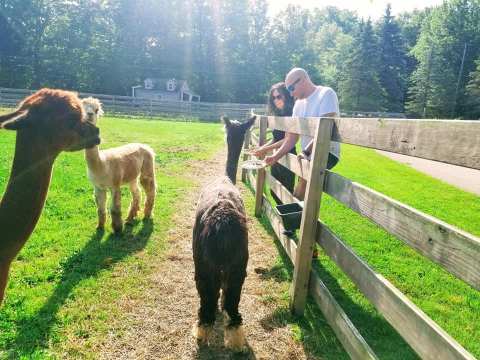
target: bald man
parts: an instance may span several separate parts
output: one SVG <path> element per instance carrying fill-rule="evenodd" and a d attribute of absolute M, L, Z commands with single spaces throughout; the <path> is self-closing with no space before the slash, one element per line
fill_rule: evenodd
<path fill-rule="evenodd" d="M 340 115 L 337 96 L 334 90 L 328 87 L 315 85 L 311 80 L 307 72 L 301 68 L 294 68 L 286 75 L 285 82 L 287 89 L 296 100 L 293 110 L 292 117 L 336 117 Z M 285 139 L 283 145 L 273 154 L 265 158 L 266 165 L 271 165 L 275 163 L 292 149 L 298 140 L 299 135 L 291 133 L 286 133 Z M 313 137 L 302 135 L 300 138 L 302 151 L 297 157 L 310 160 L 310 156 L 313 146 Z M 331 169 L 338 163 L 340 156 L 340 143 L 331 141 L 331 145 L 327 165 L 327 169 Z M 298 184 L 293 194 L 299 199 L 303 201 L 306 187 L 306 181 L 300 178 Z"/>

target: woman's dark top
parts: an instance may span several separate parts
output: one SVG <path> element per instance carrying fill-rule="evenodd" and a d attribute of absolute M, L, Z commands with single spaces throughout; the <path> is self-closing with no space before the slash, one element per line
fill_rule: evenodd
<path fill-rule="evenodd" d="M 280 130 L 275 129 L 272 131 L 273 141 L 275 143 L 281 140 L 285 137 L 285 132 Z M 289 152 L 293 154 L 296 154 L 296 150 L 295 145 Z"/>

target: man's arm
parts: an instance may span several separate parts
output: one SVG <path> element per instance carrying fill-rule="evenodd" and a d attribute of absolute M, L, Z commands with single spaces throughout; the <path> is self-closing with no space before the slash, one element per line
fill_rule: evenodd
<path fill-rule="evenodd" d="M 305 149 L 302 150 L 302 154 L 303 153 L 308 156 L 310 156 L 311 153 L 313 148 L 313 140 L 314 142 L 313 138 L 308 144 Z M 327 113 L 319 117 L 327 117 L 331 118 L 333 117 L 337 117 L 337 113 L 333 112 L 329 113 Z"/>
<path fill-rule="evenodd" d="M 272 139 L 267 143 L 258 148 L 254 149 L 253 149 L 252 153 L 256 156 L 258 157 L 262 157 L 266 154 L 272 150 L 279 148 L 283 143 L 283 139 L 276 142 Z"/>
<path fill-rule="evenodd" d="M 289 152 L 295 145 L 299 137 L 299 135 L 298 134 L 290 133 L 287 132 L 283 141 L 283 144 L 278 148 L 274 154 L 265 158 L 265 163 L 270 166 L 271 165 L 275 163 L 283 156 Z"/>

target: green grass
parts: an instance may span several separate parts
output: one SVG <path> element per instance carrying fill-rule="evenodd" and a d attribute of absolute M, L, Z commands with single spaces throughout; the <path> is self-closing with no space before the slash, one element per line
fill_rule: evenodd
<path fill-rule="evenodd" d="M 150 144 L 156 151 L 158 191 L 153 223 L 138 223 L 121 237 L 113 236 L 108 228 L 104 235 L 96 232 L 96 210 L 82 152 L 63 154 L 57 159 L 46 207 L 34 233 L 13 265 L 5 303 L 0 310 L 0 358 L 46 359 L 53 358 L 96 358 L 96 350 L 108 335 L 112 323 L 125 322 L 125 326 L 114 330 L 119 338 L 129 322 L 119 310 L 118 302 L 141 298 L 143 290 L 148 286 L 147 277 L 154 263 L 159 262 L 166 247 L 165 239 L 176 204 L 192 183 L 188 171 L 189 161 L 207 159 L 223 142 L 223 133 L 219 124 L 132 120 L 105 118 L 101 123 L 103 148 L 134 141 Z M 480 293 L 417 254 L 397 239 L 324 194 L 321 211 L 321 219 L 374 268 L 388 279 L 475 356 L 480 357 Z M 478 236 L 480 232 L 480 198 L 438 181 L 388 159 L 369 149 L 342 146 L 342 159 L 335 171 L 348 178 L 365 185 Z M 331 291 L 375 352 L 383 359 L 415 359 L 416 355 L 331 260 L 321 253 L 315 267 Z M 321 313 L 310 299 L 305 318 L 292 317 L 288 309 L 288 286 L 292 276 L 292 268 L 277 242 L 279 251 L 278 262 L 266 274 L 285 284 L 285 292 L 262 300 L 276 305 L 271 322 L 289 326 L 293 337 L 302 343 L 309 357 L 335 360 L 348 358 Z M 14 146 L 14 132 L 0 131 L 0 195 L 4 191 L 10 169 Z M 253 197 L 245 199 L 248 212 L 253 213 Z M 261 222 L 273 235 L 266 219 L 262 217 Z M 124 213 L 130 197 L 126 194 L 123 205 Z"/>
<path fill-rule="evenodd" d="M 350 246 L 377 271 L 390 281 L 445 330 L 476 357 L 480 357 L 480 293 L 405 245 L 398 239 L 328 196 L 324 194 L 322 198 L 320 217 L 336 234 Z M 345 145 L 342 148 L 342 159 L 334 171 L 352 180 L 360 183 L 475 235 L 480 236 L 480 197 L 456 188 L 389 159 L 369 149 Z M 369 344 L 381 359 L 414 359 L 418 357 L 360 292 L 342 271 L 324 254 L 320 251 L 319 259 L 314 265 L 324 282 Z M 284 271 L 290 272 L 289 261 L 283 256 Z M 336 359 L 319 348 L 322 357 Z"/>
<path fill-rule="evenodd" d="M 55 163 L 53 179 L 45 208 L 35 231 L 13 264 L 5 302 L 0 311 L 0 358 L 46 359 L 50 358 L 83 357 L 95 358 L 94 349 L 107 335 L 111 321 L 122 321 L 122 315 L 115 303 L 117 299 L 141 297 L 141 292 L 146 286 L 146 276 L 152 263 L 158 260 L 166 246 L 164 242 L 176 202 L 193 183 L 188 174 L 188 165 L 190 161 L 206 159 L 222 145 L 223 133 L 220 124 L 210 124 L 132 120 L 104 118 L 100 124 L 104 148 L 135 141 L 150 144 L 156 152 L 158 190 L 153 222 L 139 222 L 119 237 L 112 235 L 109 226 L 104 234 L 96 232 L 96 209 L 93 198 L 92 187 L 87 178 L 83 152 L 61 154 Z M 0 194 L 4 191 L 10 169 L 14 147 L 14 134 L 2 130 L 0 140 Z M 125 215 L 130 197 L 126 190 L 123 199 L 123 210 Z"/>

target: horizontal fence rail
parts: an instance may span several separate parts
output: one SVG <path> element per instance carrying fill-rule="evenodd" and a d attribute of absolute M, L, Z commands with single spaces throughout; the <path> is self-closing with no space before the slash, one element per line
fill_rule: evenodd
<path fill-rule="evenodd" d="M 252 185 L 256 199 L 256 208 L 260 207 L 269 220 L 276 235 L 293 264 L 295 269 L 300 265 L 311 262 L 311 244 L 303 238 L 303 227 L 315 225 L 316 231 L 314 240 L 351 280 L 365 296 L 397 331 L 422 359 L 475 359 L 472 355 L 385 278 L 376 272 L 325 225 L 318 220 L 318 212 L 311 211 L 306 215 L 305 209 L 314 209 L 322 191 L 354 211 L 373 222 L 474 288 L 480 291 L 480 239 L 475 236 L 384 195 L 323 168 L 319 165 L 315 150 L 317 146 L 322 150 L 320 160 L 324 162 L 329 142 L 318 136 L 322 120 L 333 121 L 331 140 L 361 146 L 374 148 L 446 162 L 467 167 L 480 168 L 480 122 L 472 121 L 336 118 L 332 119 L 307 118 L 286 118 L 257 115 L 256 122 L 260 126 L 260 135 L 249 134 L 244 147 L 257 146 L 265 143 L 267 128 L 274 129 L 315 137 L 313 156 L 311 161 L 300 160 L 292 154 L 287 154 L 278 162 L 309 182 L 322 171 L 325 175 L 322 189 L 308 193 L 309 183 L 304 203 L 298 200 L 277 180 L 264 170 L 263 181 L 259 181 L 258 172 L 247 170 L 244 177 Z M 354 359 L 376 358 L 374 353 L 340 307 L 318 275 L 314 268 L 309 274 L 308 290 L 322 311 L 325 317 L 349 355 Z M 282 220 L 263 194 L 264 183 L 284 203 L 298 203 L 304 208 L 298 244 L 285 234 Z M 295 276 L 291 287 L 293 299 L 297 290 Z"/>
<path fill-rule="evenodd" d="M 429 258 L 478 290 L 480 290 L 480 239 L 472 235 L 454 227 L 444 222 L 401 203 L 360 184 L 351 181 L 337 174 L 327 171 L 327 176 L 324 191 L 331 196 L 351 209 L 369 219 L 400 239 L 423 255 Z"/>
<path fill-rule="evenodd" d="M 339 142 L 382 150 L 417 157 L 433 160 L 476 169 L 480 169 L 480 136 L 471 136 L 479 131 L 480 122 L 473 120 L 428 120 L 368 118 L 335 118 L 331 140 Z M 294 118 L 266 116 L 258 116 L 259 120 L 264 117 L 268 119 L 268 127 L 303 135 L 314 136 L 319 118 Z"/>
<path fill-rule="evenodd" d="M 257 113 L 265 112 L 265 105 L 261 104 L 210 103 L 202 102 L 170 101 L 166 101 L 126 96 L 111 95 L 88 93 L 78 93 L 81 98 L 91 96 L 97 98 L 102 102 L 104 109 L 107 113 L 126 116 L 135 116 L 158 117 L 167 116 L 171 117 L 196 118 L 203 120 L 217 120 L 224 115 L 236 119 L 244 119 L 248 117 L 253 109 Z M 32 90 L 0 88 L 0 106 L 15 107 L 23 98 L 35 92 Z"/>

